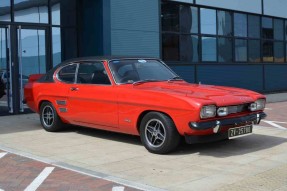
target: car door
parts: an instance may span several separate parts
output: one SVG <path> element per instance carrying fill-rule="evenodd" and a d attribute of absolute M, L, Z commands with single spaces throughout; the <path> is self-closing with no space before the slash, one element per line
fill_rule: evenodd
<path fill-rule="evenodd" d="M 70 89 L 68 101 L 69 103 L 68 109 L 73 121 L 76 124 L 93 127 L 107 129 L 114 128 L 118 128 L 118 112 L 117 99 L 116 88 L 112 85 L 105 68 L 103 62 L 83 62 L 79 63 L 77 73 L 77 81 Z"/>

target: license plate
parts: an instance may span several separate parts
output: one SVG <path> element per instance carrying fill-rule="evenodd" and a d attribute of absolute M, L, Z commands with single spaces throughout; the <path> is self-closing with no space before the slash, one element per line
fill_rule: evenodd
<path fill-rule="evenodd" d="M 235 138 L 241 136 L 249 134 L 253 133 L 252 132 L 252 125 L 247 125 L 247 126 L 232 128 L 231 127 L 228 131 L 228 135 L 229 139 Z"/>

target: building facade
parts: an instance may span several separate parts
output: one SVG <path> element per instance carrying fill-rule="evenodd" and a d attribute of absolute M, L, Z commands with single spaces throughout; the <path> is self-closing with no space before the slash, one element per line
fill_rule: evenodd
<path fill-rule="evenodd" d="M 8 98 L 1 100 L 11 113 L 18 113 L 24 110 L 21 102 L 23 95 L 22 87 L 26 84 L 29 74 L 44 73 L 62 61 L 71 58 L 82 56 L 115 55 L 160 57 L 165 61 L 182 77 L 188 82 L 233 86 L 263 92 L 287 91 L 287 13 L 285 9 L 287 1 L 281 0 L 185 0 L 0 0 L 0 69 L 1 75 L 7 83 Z"/>

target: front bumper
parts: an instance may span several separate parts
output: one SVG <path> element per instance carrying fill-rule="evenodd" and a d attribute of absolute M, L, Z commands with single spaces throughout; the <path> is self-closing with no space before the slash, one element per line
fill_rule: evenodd
<path fill-rule="evenodd" d="M 263 112 L 262 112 L 255 114 L 251 114 L 244 116 L 225 119 L 219 120 L 221 119 L 211 121 L 203 122 L 191 122 L 189 123 L 189 127 L 194 130 L 201 130 L 214 129 L 218 132 L 219 129 L 224 126 L 236 126 L 250 124 L 259 124 L 262 118 L 263 120 L 267 115 Z"/>

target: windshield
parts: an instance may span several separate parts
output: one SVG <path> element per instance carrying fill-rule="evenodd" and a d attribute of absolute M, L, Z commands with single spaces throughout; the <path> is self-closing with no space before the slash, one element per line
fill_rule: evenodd
<path fill-rule="evenodd" d="M 115 79 L 116 83 L 122 84 L 129 83 L 133 83 L 141 81 L 164 81 L 172 79 L 178 76 L 172 71 L 167 66 L 160 62 L 156 60 L 144 60 L 128 59 L 126 60 L 116 60 L 110 61 L 109 65 L 112 73 Z"/>

